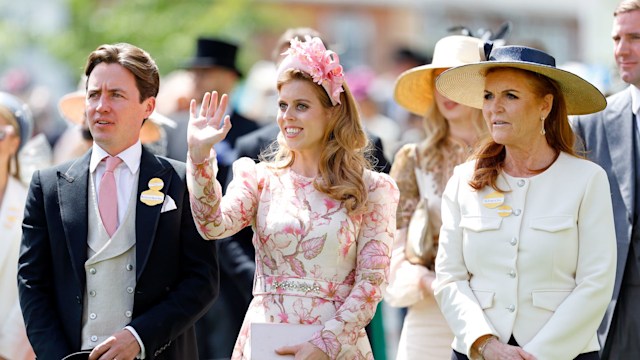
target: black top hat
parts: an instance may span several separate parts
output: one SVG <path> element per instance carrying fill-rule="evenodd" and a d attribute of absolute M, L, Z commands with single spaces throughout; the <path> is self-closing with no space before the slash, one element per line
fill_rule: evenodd
<path fill-rule="evenodd" d="M 85 350 L 73 353 L 66 356 L 62 359 L 60 360 L 87 360 L 91 351 L 92 350 Z"/>
<path fill-rule="evenodd" d="M 194 68 L 199 68 L 222 67 L 230 69 L 234 71 L 240 76 L 242 75 L 240 71 L 235 65 L 238 47 L 234 44 L 221 40 L 210 38 L 198 38 L 197 43 L 197 51 L 195 57 L 188 62 L 185 67 L 193 69 Z"/>

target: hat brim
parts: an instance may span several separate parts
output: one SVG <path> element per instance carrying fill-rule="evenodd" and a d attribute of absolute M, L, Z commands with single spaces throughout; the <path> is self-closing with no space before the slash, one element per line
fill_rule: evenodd
<path fill-rule="evenodd" d="M 595 86 L 578 76 L 570 72 L 550 66 L 524 62 L 512 62 L 487 61 L 478 63 L 463 65 L 444 71 L 436 80 L 436 87 L 439 92 L 446 97 L 461 104 L 480 109 L 483 107 L 485 83 L 485 75 L 490 68 L 513 68 L 526 70 L 544 75 L 553 80 L 558 84 L 566 102 L 568 115 L 580 115 L 593 113 L 603 110 L 606 106 L 606 98 Z"/>
<path fill-rule="evenodd" d="M 77 91 L 65 95 L 61 98 L 58 104 L 58 109 L 62 116 L 69 121 L 75 124 L 82 125 L 84 121 L 85 101 L 85 91 Z"/>
<path fill-rule="evenodd" d="M 410 112 L 420 116 L 424 116 L 433 104 L 433 72 L 439 69 L 449 69 L 449 67 L 443 67 L 438 65 L 428 64 L 410 69 L 402 73 L 397 79 L 394 86 L 394 99 L 398 104 Z"/>

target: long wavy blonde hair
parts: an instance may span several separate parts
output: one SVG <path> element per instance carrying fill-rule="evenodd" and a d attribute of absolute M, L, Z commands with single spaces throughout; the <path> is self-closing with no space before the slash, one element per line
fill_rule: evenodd
<path fill-rule="evenodd" d="M 328 110 L 331 118 L 323 137 L 325 145 L 322 150 L 320 158 L 319 170 L 320 176 L 314 180 L 314 187 L 334 199 L 343 202 L 346 209 L 350 214 L 357 214 L 365 210 L 368 193 L 363 176 L 366 169 L 371 169 L 371 164 L 368 158 L 371 146 L 362 125 L 355 101 L 346 83 L 343 84 L 344 91 L 340 96 L 341 103 L 333 107 L 329 97 L 324 88 L 313 82 L 309 75 L 299 70 L 291 69 L 284 72 L 278 80 L 277 86 L 278 92 L 287 83 L 294 81 L 305 81 L 311 84 L 323 107 Z M 286 168 L 293 165 L 295 158 L 295 153 L 288 148 L 280 132 L 277 140 L 260 155 L 260 159 L 275 168 Z"/>
<path fill-rule="evenodd" d="M 423 124 L 425 131 L 425 139 L 421 142 L 419 146 L 423 155 L 420 166 L 425 169 L 432 169 L 444 163 L 444 153 L 440 150 L 446 147 L 449 141 L 450 130 L 448 121 L 439 110 L 436 104 L 435 87 L 435 75 L 432 80 L 432 87 L 434 94 L 432 97 L 431 103 L 427 112 L 423 117 Z M 475 130 L 478 139 L 482 139 L 488 132 L 484 123 L 482 111 L 479 109 L 472 111 L 472 117 L 468 120 Z"/>
<path fill-rule="evenodd" d="M 17 120 L 14 116 L 12 112 L 1 104 L 0 105 L 0 118 L 5 119 L 6 123 L 14 129 L 14 135 L 11 136 L 20 138 L 20 128 Z M 20 181 L 20 167 L 18 159 L 18 147 L 16 147 L 15 153 L 11 154 L 8 165 L 8 173 L 16 179 Z M 2 141 L 10 141 L 8 138 Z M 22 141 L 27 141 L 25 140 L 19 140 Z"/>

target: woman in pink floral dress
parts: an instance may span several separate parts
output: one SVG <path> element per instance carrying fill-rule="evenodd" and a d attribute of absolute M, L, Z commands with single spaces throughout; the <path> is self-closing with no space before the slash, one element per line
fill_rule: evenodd
<path fill-rule="evenodd" d="M 251 358 L 251 323 L 321 324 L 321 328 L 305 342 L 279 348 L 277 353 L 295 355 L 295 359 L 373 359 L 371 347 L 364 329 L 372 318 L 387 282 L 390 255 L 395 231 L 395 215 L 399 194 L 396 183 L 387 175 L 371 171 L 365 156 L 368 142 L 359 119 L 355 103 L 345 83 L 337 55 L 325 49 L 319 38 L 308 38 L 303 42 L 294 39 L 278 71 L 278 122 L 280 129 L 277 147 L 258 164 L 247 158 L 238 159 L 233 166 L 233 180 L 222 198 L 220 183 L 216 182 L 217 163 L 213 145 L 225 137 L 231 126 L 228 116 L 223 117 L 228 101 L 226 95 L 206 94 L 198 114 L 192 100 L 189 130 L 188 182 L 194 219 L 202 236 L 209 240 L 227 237 L 250 225 L 254 231 L 253 243 L 256 249 L 256 273 L 252 300 L 234 350 L 233 359 Z"/>

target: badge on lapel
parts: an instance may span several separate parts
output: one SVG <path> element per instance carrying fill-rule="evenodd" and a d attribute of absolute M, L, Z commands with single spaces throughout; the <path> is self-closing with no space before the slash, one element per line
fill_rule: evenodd
<path fill-rule="evenodd" d="M 164 186 L 164 182 L 159 178 L 152 178 L 148 183 L 149 189 L 142 192 L 140 196 L 140 201 L 149 206 L 153 206 L 164 203 L 165 194 L 160 191 Z"/>

